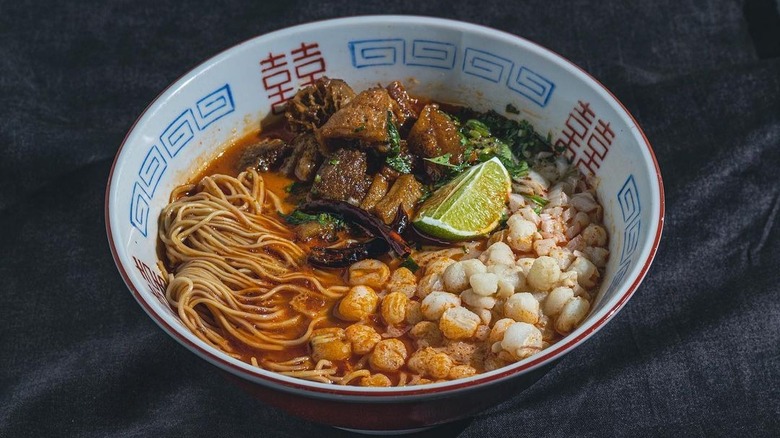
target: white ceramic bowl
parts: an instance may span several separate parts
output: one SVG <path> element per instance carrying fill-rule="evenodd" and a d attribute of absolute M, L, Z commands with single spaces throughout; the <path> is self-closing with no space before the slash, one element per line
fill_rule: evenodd
<path fill-rule="evenodd" d="M 369 430 L 414 429 L 448 421 L 475 413 L 511 395 L 537 370 L 578 346 L 613 318 L 639 286 L 651 263 L 662 232 L 664 201 L 661 177 L 651 146 L 634 119 L 612 94 L 583 70 L 547 49 L 513 35 L 472 24 L 432 18 L 397 16 L 368 16 L 325 21 L 293 27 L 254 38 L 207 60 L 166 89 L 141 115 L 120 147 L 109 179 L 106 206 L 107 233 L 116 264 L 133 295 L 152 319 L 168 334 L 202 358 L 215 365 L 258 396 L 297 415 L 336 426 Z M 157 219 L 173 188 L 185 182 L 229 144 L 281 106 L 299 87 L 322 75 L 344 79 L 357 90 L 398 79 L 407 84 L 413 93 L 448 102 L 460 102 L 481 110 L 495 109 L 502 113 L 507 104 L 512 104 L 543 133 L 550 132 L 555 143 L 563 146 L 581 169 L 599 176 L 598 194 L 605 209 L 605 222 L 610 233 L 610 256 L 602 287 L 586 320 L 577 330 L 541 353 L 502 369 L 451 382 L 400 388 L 368 388 L 346 387 L 302 381 L 253 367 L 210 347 L 188 331 L 164 300 L 164 284 L 156 265 Z"/>

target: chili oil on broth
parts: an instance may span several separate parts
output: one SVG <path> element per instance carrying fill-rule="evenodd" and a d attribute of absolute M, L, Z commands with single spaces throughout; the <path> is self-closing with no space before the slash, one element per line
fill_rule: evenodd
<path fill-rule="evenodd" d="M 187 184 L 194 187 L 205 178 L 217 175 L 227 175 L 235 177 L 245 170 L 241 165 L 244 152 L 251 146 L 265 139 L 282 138 L 289 138 L 289 132 L 285 129 L 283 120 L 277 119 L 266 125 L 260 130 L 249 132 L 227 146 L 221 154 L 210 162 L 195 176 Z M 285 367 L 278 367 L 273 364 L 298 363 L 308 362 L 307 369 L 317 365 L 311 358 L 312 349 L 308 341 L 279 350 L 267 350 L 255 348 L 243 342 L 228 332 L 222 332 L 229 346 L 229 354 L 247 363 L 274 371 L 285 372 Z M 325 298 L 312 295 L 297 300 L 317 313 L 322 319 L 316 328 L 325 327 L 346 328 L 354 323 L 339 319 L 335 314 L 334 310 L 340 298 Z M 274 194 L 282 200 L 280 212 L 264 212 L 268 214 L 287 214 L 295 209 L 296 205 L 290 202 L 289 187 L 296 181 L 280 172 L 258 172 L 268 191 Z M 329 269 L 327 275 L 323 275 L 323 270 L 313 268 L 308 263 L 300 267 L 303 274 L 317 279 L 326 287 L 349 287 L 346 280 L 347 268 Z M 341 361 L 332 361 L 337 370 L 337 374 L 346 375 L 355 370 L 367 368 L 366 359 L 352 354 L 349 359 Z M 302 336 L 306 329 L 299 324 L 285 329 L 266 331 L 270 334 L 277 334 L 288 339 Z M 377 312 L 361 323 L 371 327 L 379 333 L 383 333 L 386 329 Z M 399 372 L 383 372 L 395 386 L 402 381 L 401 373 L 409 375 L 415 374 L 404 366 Z M 313 239 L 306 242 L 295 242 L 307 252 L 311 247 L 328 245 L 335 243 Z M 158 253 L 169 273 L 175 269 L 167 259 L 163 245 L 158 242 Z M 404 334 L 396 338 L 403 342 L 408 351 L 415 351 L 414 339 Z M 386 254 L 379 259 L 393 269 L 397 268 L 401 261 Z M 290 299 L 285 305 L 288 311 L 296 312 Z M 347 237 L 345 231 L 340 231 L 338 238 L 339 242 Z M 306 279 L 299 282 L 310 287 Z M 182 196 L 193 194 L 191 190 L 182 194 Z"/>
<path fill-rule="evenodd" d="M 345 268 L 317 268 L 306 261 L 313 248 L 350 245 L 367 236 L 340 231 L 333 238 L 297 238 L 297 228 L 287 217 L 304 199 L 291 188 L 295 181 L 279 171 L 261 172 L 253 168 L 243 169 L 245 152 L 265 141 L 281 139 L 287 148 L 295 135 L 285 118 L 264 120 L 261 130 L 248 133 L 231 144 L 187 185 L 174 191 L 172 203 L 210 191 L 225 199 L 217 206 L 195 199 L 193 209 L 201 215 L 181 223 L 193 229 L 203 228 L 217 234 L 229 228 L 246 248 L 230 248 L 251 258 L 273 262 L 270 276 L 247 262 L 228 273 L 214 273 L 208 265 L 192 278 L 192 283 L 203 282 L 215 297 L 194 297 L 185 293 L 191 285 L 181 281 L 168 287 L 169 302 L 194 334 L 234 357 L 264 369 L 314 381 L 356 385 L 403 385 L 455 379 L 495 369 L 528 357 L 561 339 L 581 322 L 589 310 L 591 295 L 598 288 L 608 252 L 599 207 L 582 175 L 561 172 L 545 186 L 544 169 L 533 169 L 536 178 L 513 187 L 514 207 L 510 198 L 508 222 L 499 230 L 468 245 L 473 252 L 464 251 L 463 243 L 452 242 L 443 249 L 418 248 L 411 254 L 421 268 L 412 274 L 414 291 L 408 295 L 406 314 L 417 304 L 418 316 L 392 325 L 384 314 L 384 298 L 398 291 L 387 280 L 373 287 L 378 299 L 377 306 L 358 321 L 339 314 L 338 307 L 357 284 Z M 337 345 L 332 339 L 320 342 L 311 334 L 316 330 L 343 330 L 354 325 L 366 326 L 383 340 L 402 344 L 406 354 L 400 366 L 391 370 L 374 367 L 373 351 L 365 354 L 350 350 L 348 356 L 316 354 L 320 344 Z M 480 319 L 478 330 L 465 338 L 444 336 L 445 316 L 419 316 L 423 301 L 433 292 L 451 295 L 458 299 L 458 314 Z M 518 286 L 502 298 L 495 291 L 486 294 L 479 276 L 484 273 L 521 279 L 510 269 L 521 269 L 523 287 Z M 449 125 L 481 115 L 463 106 L 438 104 Z M 447 273 L 439 262 L 470 270 L 462 286 L 446 284 Z M 554 268 L 555 282 L 542 286 L 531 279 L 536 264 L 547 270 Z M 393 275 L 400 271 L 401 259 L 387 254 L 372 257 Z M 195 246 L 213 245 L 226 261 L 233 253 L 225 251 L 224 236 L 195 242 Z M 423 323 L 433 326 L 440 339 L 432 344 L 414 331 Z M 252 292 L 234 279 L 251 273 L 265 289 Z M 263 213 L 251 219 L 268 228 L 267 236 L 253 228 L 247 215 L 254 209 Z M 415 99 L 408 107 L 419 116 L 430 100 Z M 278 247 L 255 245 L 256 241 L 276 236 L 283 240 Z M 181 268 L 182 263 L 167 259 L 160 232 L 167 273 Z M 536 306 L 530 321 L 521 314 L 530 299 Z M 191 308 L 177 305 L 177 292 L 191 298 Z M 490 250 L 503 245 L 504 261 L 496 262 Z M 569 205 L 568 198 L 582 195 L 591 199 L 579 199 L 580 212 Z M 369 155 L 370 165 L 385 163 L 382 153 Z M 337 150 L 319 150 L 321 159 L 329 162 Z M 578 285 L 577 271 L 587 273 L 589 285 Z M 444 358 L 452 372 L 442 374 L 436 367 Z M 400 176 L 394 176 L 386 186 L 388 198 Z M 522 227 L 534 229 L 534 235 L 514 236 Z M 345 132 L 351 136 L 366 129 L 364 123 Z M 542 193 L 547 199 L 536 205 L 527 200 Z M 256 333 L 258 339 L 275 338 L 266 345 L 243 332 Z M 587 237 L 581 228 L 596 223 L 597 227 Z M 445 156 L 416 155 L 417 162 Z M 400 136 L 411 142 L 409 126 L 403 129 Z M 425 178 L 418 169 L 410 173 L 422 183 Z M 200 277 L 220 276 L 221 285 Z M 559 163 L 547 160 L 547 171 L 557 168 Z M 266 325 L 263 317 L 269 315 L 277 321 Z M 376 177 L 380 173 L 369 170 L 363 177 Z M 230 224 L 221 223 L 223 216 L 234 217 Z M 491 263 L 506 265 L 501 274 Z M 474 166 L 475 151 L 465 158 Z M 601 260 L 598 269 L 586 259 Z M 320 117 L 319 113 L 300 113 L 305 117 Z M 298 174 L 296 167 L 295 176 L 303 181 L 312 181 Z M 387 125 L 391 125 L 391 113 L 387 111 Z M 460 148 L 466 140 L 461 130 Z M 323 194 L 310 190 L 315 199 Z M 374 210 L 361 204 L 361 211 Z M 282 278 L 272 273 L 284 271 Z"/>

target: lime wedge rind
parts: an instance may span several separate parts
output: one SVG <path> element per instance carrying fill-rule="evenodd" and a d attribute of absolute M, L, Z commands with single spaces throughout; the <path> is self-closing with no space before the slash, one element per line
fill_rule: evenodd
<path fill-rule="evenodd" d="M 493 230 L 498 224 L 511 190 L 511 179 L 507 171 L 496 157 L 485 162 L 470 168 L 438 190 L 421 206 L 412 222 L 415 227 L 427 234 L 447 240 L 463 240 L 482 236 Z"/>

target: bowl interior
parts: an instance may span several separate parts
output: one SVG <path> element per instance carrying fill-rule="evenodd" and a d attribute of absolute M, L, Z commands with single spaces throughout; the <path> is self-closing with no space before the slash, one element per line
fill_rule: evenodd
<path fill-rule="evenodd" d="M 156 266 L 157 219 L 173 188 L 185 182 L 230 143 L 252 128 L 266 115 L 279 112 L 296 90 L 323 75 L 344 79 L 357 90 L 401 79 L 413 93 L 442 101 L 465 104 L 480 110 L 494 109 L 503 114 L 510 103 L 543 134 L 549 132 L 556 146 L 561 146 L 581 170 L 598 176 L 598 195 L 605 209 L 605 220 L 610 236 L 610 257 L 602 286 L 589 317 L 576 332 L 538 355 L 493 373 L 499 377 L 541 365 L 568 351 L 601 327 L 628 299 L 644 275 L 660 238 L 663 212 L 662 185 L 652 152 L 638 125 L 612 95 L 580 69 L 546 49 L 512 35 L 470 24 L 420 17 L 359 17 L 308 24 L 258 37 L 217 55 L 180 79 L 153 102 L 132 128 L 117 156 L 107 193 L 107 227 L 114 255 L 123 277 L 143 307 L 165 330 L 201 356 L 230 371 L 254 380 L 308 387 L 321 386 L 272 374 L 232 359 L 199 341 L 181 324 L 164 299 L 164 283 Z M 470 378 L 475 381 L 492 376 L 488 373 Z M 453 383 L 434 384 L 445 388 Z M 382 388 L 383 394 L 395 390 Z"/>

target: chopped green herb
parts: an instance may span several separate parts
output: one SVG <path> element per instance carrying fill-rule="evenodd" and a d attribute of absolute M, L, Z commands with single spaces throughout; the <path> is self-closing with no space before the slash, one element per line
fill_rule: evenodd
<path fill-rule="evenodd" d="M 357 127 L 353 130 L 355 133 L 360 132 L 366 129 L 366 127 L 364 124 Z"/>
<path fill-rule="evenodd" d="M 386 164 L 395 170 L 402 173 L 411 173 L 411 164 L 408 158 L 401 156 L 401 152 L 400 143 L 401 139 L 397 128 L 392 120 L 392 114 L 389 110 L 387 113 L 387 130 L 390 149 L 386 159 Z"/>
<path fill-rule="evenodd" d="M 399 132 L 397 128 L 393 122 L 392 115 L 392 111 L 387 111 L 387 124 L 388 138 L 390 145 L 390 150 L 400 154 L 400 136 Z"/>
<path fill-rule="evenodd" d="M 431 158 L 424 158 L 424 160 L 437 164 L 452 168 L 455 168 L 459 166 L 450 163 L 451 153 L 447 153 L 440 156 L 435 157 Z"/>
<path fill-rule="evenodd" d="M 329 164 L 332 165 L 338 165 L 340 161 L 338 159 L 332 158 L 334 159 L 329 160 Z"/>
<path fill-rule="evenodd" d="M 526 198 L 537 205 L 537 206 L 542 207 L 546 206 L 549 202 L 549 200 L 537 195 L 522 195 Z"/>
<path fill-rule="evenodd" d="M 290 225 L 297 225 L 310 222 L 316 222 L 324 226 L 334 226 L 337 230 L 346 229 L 346 224 L 342 219 L 337 216 L 326 213 L 314 214 L 308 214 L 295 209 L 288 215 L 281 213 L 278 214 Z"/>
<path fill-rule="evenodd" d="M 537 205 L 537 206 L 533 208 L 533 210 L 536 214 L 540 214 L 542 210 L 542 207 Z"/>
<path fill-rule="evenodd" d="M 399 156 L 393 157 L 386 157 L 386 164 L 390 167 L 399 172 L 404 173 L 411 173 L 411 166 L 409 162 L 406 158 Z"/>
<path fill-rule="evenodd" d="M 318 174 L 316 174 L 314 179 L 314 183 L 318 183 L 321 182 L 321 176 Z"/>
<path fill-rule="evenodd" d="M 478 120 L 474 119 L 470 119 L 465 123 L 461 129 L 461 131 L 465 133 L 467 137 L 473 139 L 477 139 L 483 137 L 491 137 L 490 128 L 486 125 Z"/>
<path fill-rule="evenodd" d="M 507 113 L 516 114 L 520 114 L 520 112 L 518 108 L 513 105 L 514 104 L 509 103 L 508 105 L 507 103 L 505 110 Z"/>
<path fill-rule="evenodd" d="M 410 256 L 409 255 L 399 266 L 399 267 L 403 267 L 408 269 L 413 273 L 414 273 L 420 268 L 419 266 L 414 259 Z"/>
<path fill-rule="evenodd" d="M 493 135 L 487 125 L 476 119 L 470 119 L 461 127 L 460 131 L 467 140 L 471 150 L 477 152 L 477 161 L 484 162 L 497 156 L 509 173 L 512 178 L 519 178 L 526 175 L 528 171 L 528 164 L 523 160 L 519 160 L 512 151 L 508 144 Z"/>

